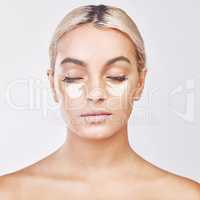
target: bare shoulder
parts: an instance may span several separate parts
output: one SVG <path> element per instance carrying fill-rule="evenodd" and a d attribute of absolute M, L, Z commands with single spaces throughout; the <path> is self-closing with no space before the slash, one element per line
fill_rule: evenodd
<path fill-rule="evenodd" d="M 155 182 L 155 188 L 154 192 L 156 192 L 160 198 L 168 200 L 175 200 L 179 199 L 184 200 L 200 200 L 200 184 L 196 181 L 186 177 L 170 172 L 166 170 L 161 169 L 157 167 L 156 166 L 154 170 L 157 171 L 158 176 Z"/>
<path fill-rule="evenodd" d="M 173 197 L 176 199 L 175 197 L 179 197 L 179 199 L 186 200 L 200 200 L 200 185 L 198 182 L 186 177 L 174 174 L 169 172 L 164 182 L 165 188 L 166 188 L 165 191 L 166 196 Z"/>
<path fill-rule="evenodd" d="M 18 186 L 18 184 L 17 184 L 15 175 L 11 174 L 8 175 L 0 176 L 0 199 L 3 199 L 10 200 L 15 198 L 16 189 Z"/>
<path fill-rule="evenodd" d="M 200 184 L 196 181 L 191 179 L 174 173 L 160 168 L 151 163 L 146 164 L 147 168 L 147 169 L 143 171 L 147 171 L 148 177 L 147 175 L 149 181 L 148 192 L 153 194 L 152 195 L 156 198 L 165 200 L 175 200 L 179 199 L 184 200 L 200 200 Z"/>
<path fill-rule="evenodd" d="M 6 174 L 2 176 L 0 176 L 0 200 L 6 199 L 7 200 L 20 199 L 20 196 L 18 199 L 20 192 L 24 186 L 29 184 L 32 182 L 33 182 L 34 175 L 38 173 L 42 167 L 40 166 L 43 166 L 43 160 L 41 160 L 31 165 L 16 171 L 11 173 Z"/>

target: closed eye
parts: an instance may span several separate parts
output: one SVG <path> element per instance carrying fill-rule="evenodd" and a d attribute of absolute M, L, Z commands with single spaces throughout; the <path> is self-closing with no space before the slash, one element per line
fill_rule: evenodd
<path fill-rule="evenodd" d="M 65 79 L 63 81 L 70 83 L 71 83 L 77 80 L 84 79 L 80 77 L 65 77 Z"/>
<path fill-rule="evenodd" d="M 124 75 L 122 76 L 108 76 L 106 77 L 120 82 L 126 80 L 128 78 Z"/>
<path fill-rule="evenodd" d="M 109 78 L 115 81 L 121 82 L 127 79 L 128 78 L 124 75 L 122 76 L 107 76 L 107 78 Z M 84 78 L 78 77 L 64 77 L 66 78 L 62 81 L 65 81 L 69 83 L 72 83 L 75 82 L 76 80 L 80 80 Z"/>

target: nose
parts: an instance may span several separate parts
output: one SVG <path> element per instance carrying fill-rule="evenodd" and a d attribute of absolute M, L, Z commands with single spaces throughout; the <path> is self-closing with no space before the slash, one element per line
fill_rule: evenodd
<path fill-rule="evenodd" d="M 106 97 L 106 94 L 104 88 L 104 84 L 102 80 L 95 78 L 94 77 L 92 81 L 91 79 L 89 86 L 88 85 L 87 96 L 86 94 L 87 98 L 88 101 L 92 101 L 96 103 L 97 102 L 102 101 L 100 102 L 105 101 Z"/>
<path fill-rule="evenodd" d="M 94 89 L 88 93 L 87 98 L 89 101 L 92 101 L 96 103 L 96 102 L 100 101 L 104 101 L 105 99 L 104 93 L 101 88 L 97 88 L 95 89 Z"/>

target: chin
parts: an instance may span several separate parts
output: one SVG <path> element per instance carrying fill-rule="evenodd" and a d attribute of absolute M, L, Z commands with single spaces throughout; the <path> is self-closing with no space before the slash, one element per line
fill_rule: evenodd
<path fill-rule="evenodd" d="M 109 127 L 102 128 L 104 127 L 92 127 L 90 128 L 84 130 L 83 129 L 81 133 L 76 132 L 78 133 L 77 134 L 81 137 L 89 139 L 105 139 L 110 137 L 116 133 L 112 131 L 111 130 Z"/>
<path fill-rule="evenodd" d="M 114 123 L 110 121 L 111 122 L 105 123 L 99 123 L 79 124 L 81 123 L 74 125 L 76 124 L 72 124 L 68 126 L 69 129 L 72 133 L 77 135 L 82 138 L 89 139 L 95 139 L 93 140 L 100 139 L 105 139 L 111 137 L 115 134 L 122 128 L 122 124 L 118 123 Z"/>
<path fill-rule="evenodd" d="M 65 122 L 67 122 L 67 126 L 69 131 L 74 134 L 82 138 L 89 139 L 105 139 L 111 137 L 124 127 L 125 121 L 121 119 L 125 119 L 124 116 L 119 115 L 121 116 L 114 115 L 111 117 L 101 120 L 98 119 L 94 120 L 93 118 L 91 119 L 79 117 L 77 119 L 77 115 L 71 115 L 67 117 L 65 116 Z"/>

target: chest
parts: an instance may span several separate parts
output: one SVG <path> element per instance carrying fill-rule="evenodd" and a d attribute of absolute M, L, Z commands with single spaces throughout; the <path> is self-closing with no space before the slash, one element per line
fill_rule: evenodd
<path fill-rule="evenodd" d="M 108 184 L 91 185 L 80 183 L 49 183 L 45 183 L 39 182 L 36 184 L 29 184 L 25 186 L 21 187 L 21 188 L 17 193 L 17 200 L 54 200 L 56 199 L 61 200 L 118 200 L 152 200 L 157 200 L 152 193 L 146 190 L 136 186 L 134 187 L 128 184 L 122 184 L 118 183 Z"/>

